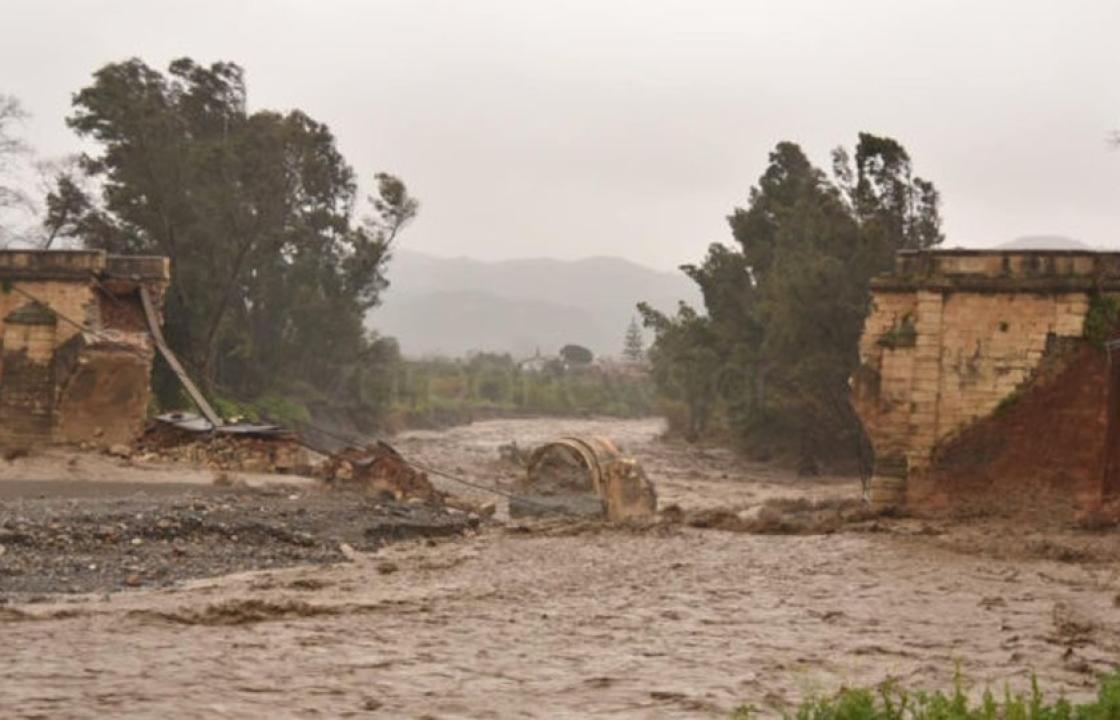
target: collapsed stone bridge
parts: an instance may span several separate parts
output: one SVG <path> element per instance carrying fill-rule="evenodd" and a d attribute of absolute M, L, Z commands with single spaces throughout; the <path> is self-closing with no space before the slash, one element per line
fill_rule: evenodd
<path fill-rule="evenodd" d="M 1109 361 L 1101 342 L 1085 340 L 1086 319 L 1120 293 L 1120 254 L 1083 251 L 1018 251 L 942 250 L 900 252 L 893 272 L 872 280 L 873 306 L 860 339 L 860 365 L 853 378 L 853 404 L 876 451 L 871 498 L 880 506 L 936 507 L 984 493 L 996 503 L 1057 497 L 1083 506 L 1111 490 L 1109 449 Z"/>
<path fill-rule="evenodd" d="M 150 372 L 155 351 L 140 297 L 143 288 L 157 308 L 169 283 L 169 260 L 161 257 L 113 256 L 101 251 L 50 251 L 0 250 L 0 444 L 11 447 L 53 442 L 130 443 L 138 434 L 146 416 L 150 393 Z"/>

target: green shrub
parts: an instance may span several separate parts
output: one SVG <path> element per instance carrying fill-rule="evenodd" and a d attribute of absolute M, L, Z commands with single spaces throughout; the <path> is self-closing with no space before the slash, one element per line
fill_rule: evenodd
<path fill-rule="evenodd" d="M 620 417 L 638 417 L 652 415 L 655 395 L 652 379 L 645 375 L 613 372 L 596 367 L 574 367 L 560 372 L 523 370 L 508 355 L 480 354 L 464 360 L 443 359 L 407 361 L 397 374 L 393 394 L 395 399 L 391 414 L 404 426 L 438 426 L 471 419 L 476 414 L 481 417 L 504 414 L 577 415 L 606 415 Z"/>
<path fill-rule="evenodd" d="M 1007 689 L 999 700 L 990 692 L 985 692 L 978 703 L 972 703 L 964 692 L 959 676 L 951 693 L 908 692 L 888 683 L 875 690 L 863 688 L 846 689 L 831 697 L 808 700 L 785 718 L 792 720 L 1120 720 L 1120 670 L 1101 678 L 1096 700 L 1083 704 L 1074 704 L 1060 697 L 1052 702 L 1046 701 L 1034 679 L 1029 693 L 1013 693 Z M 748 720 L 755 715 L 751 706 L 742 706 L 733 712 L 731 720 Z"/>
<path fill-rule="evenodd" d="M 917 333 L 914 319 L 912 315 L 908 313 L 881 336 L 877 342 L 880 346 L 892 349 L 901 348 L 911 348 L 916 346 Z"/>
<path fill-rule="evenodd" d="M 295 401 L 275 394 L 266 394 L 256 400 L 254 404 L 262 419 L 266 418 L 270 421 L 288 427 L 298 427 L 311 423 L 312 419 L 311 414 L 306 406 Z"/>
<path fill-rule="evenodd" d="M 1093 293 L 1090 298 L 1090 302 L 1083 326 L 1083 334 L 1085 338 L 1098 347 L 1103 347 L 1115 331 L 1120 317 L 1120 300 L 1113 296 L 1109 296 L 1098 293 Z"/>
<path fill-rule="evenodd" d="M 211 397 L 211 405 L 220 418 L 227 420 L 233 418 L 243 418 L 249 421 L 256 422 L 260 420 L 260 416 L 253 404 L 240 402 L 234 399 L 218 395 Z"/>

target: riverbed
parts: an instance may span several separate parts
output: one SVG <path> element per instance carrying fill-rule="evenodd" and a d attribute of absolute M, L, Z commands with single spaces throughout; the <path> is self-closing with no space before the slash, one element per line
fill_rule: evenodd
<path fill-rule="evenodd" d="M 948 688 L 958 668 L 972 688 L 1026 687 L 1033 671 L 1044 690 L 1083 698 L 1120 655 L 1120 578 L 1114 558 L 1117 535 L 1058 527 L 1016 528 L 1004 519 L 882 521 L 828 534 L 755 534 L 664 524 L 617 529 L 594 523 L 515 522 L 504 521 L 460 536 L 400 542 L 338 563 L 242 573 L 110 594 L 65 594 L 34 603 L 0 604 L 0 717 L 80 717 L 691 718 L 726 717 L 741 703 L 773 716 L 805 696 L 894 679 L 914 687 Z M 740 460 L 727 451 L 662 442 L 658 420 L 534 420 L 489 421 L 447 431 L 408 434 L 394 443 L 401 452 L 477 485 L 508 487 L 520 470 L 498 459 L 498 446 L 515 440 L 523 448 L 563 434 L 610 435 L 644 464 L 665 505 L 751 514 L 778 497 L 826 502 L 860 497 L 857 478 L 799 478 L 786 470 Z M 451 491 L 488 497 L 484 491 L 433 477 Z"/>

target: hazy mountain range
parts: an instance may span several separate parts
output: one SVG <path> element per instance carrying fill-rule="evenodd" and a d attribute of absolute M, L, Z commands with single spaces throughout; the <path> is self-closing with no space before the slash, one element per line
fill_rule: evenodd
<path fill-rule="evenodd" d="M 702 310 L 702 301 L 695 284 L 681 273 L 658 271 L 618 257 L 592 257 L 574 261 L 538 258 L 488 262 L 465 258 L 445 258 L 397 249 L 387 271 L 391 286 L 383 297 L 383 304 L 366 316 L 369 326 L 397 338 L 406 357 L 460 356 L 477 351 L 509 352 L 519 359 L 531 356 L 537 351 L 551 356 L 567 342 L 587 346 L 597 355 L 617 356 L 621 352 L 625 331 L 632 317 L 637 317 L 636 303 L 644 300 L 663 311 L 672 313 L 681 299 Z M 1053 235 L 1022 236 L 997 247 L 1004 249 L 1080 249 L 1086 246 L 1071 238 Z"/>
<path fill-rule="evenodd" d="M 583 344 L 598 355 L 619 355 L 630 319 L 637 316 L 636 303 L 643 300 L 664 311 L 674 312 L 679 299 L 699 307 L 702 303 L 696 285 L 680 272 L 661 272 L 617 257 L 594 257 L 573 261 L 549 259 L 519 259 L 487 263 L 467 258 L 441 258 L 405 250 L 396 250 L 387 273 L 391 284 L 381 305 L 367 316 L 368 325 L 399 340 L 403 354 L 412 357 L 437 355 L 458 356 L 475 351 L 508 352 L 519 358 L 532 356 L 538 349 L 548 356 L 567 343 Z"/>

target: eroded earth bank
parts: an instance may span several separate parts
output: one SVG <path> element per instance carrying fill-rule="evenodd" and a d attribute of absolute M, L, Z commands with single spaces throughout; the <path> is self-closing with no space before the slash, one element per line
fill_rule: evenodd
<path fill-rule="evenodd" d="M 500 505 L 496 522 L 477 524 L 459 515 L 432 517 L 414 506 L 393 507 L 308 485 L 216 488 L 207 474 L 119 467 L 99 458 L 29 457 L 7 462 L 0 483 L 0 546 L 0 715 L 7 717 L 382 717 L 391 718 L 724 717 L 744 702 L 771 716 L 806 695 L 895 678 L 913 687 L 947 687 L 958 667 L 974 688 L 1025 687 L 1033 670 L 1043 689 L 1082 698 L 1120 655 L 1120 536 L 1115 529 L 1087 528 L 1053 518 L 875 519 L 858 512 L 859 483 L 852 478 L 801 478 L 718 451 L 660 443 L 658 421 L 490 421 L 439 433 L 413 433 L 395 443 L 402 453 L 487 485 L 514 480 L 520 470 L 498 459 L 498 447 L 515 439 L 522 447 L 570 433 L 610 435 L 643 463 L 669 513 L 656 525 L 620 529 L 584 521 L 510 521 Z M 390 515 L 407 530 L 378 534 Z"/>

